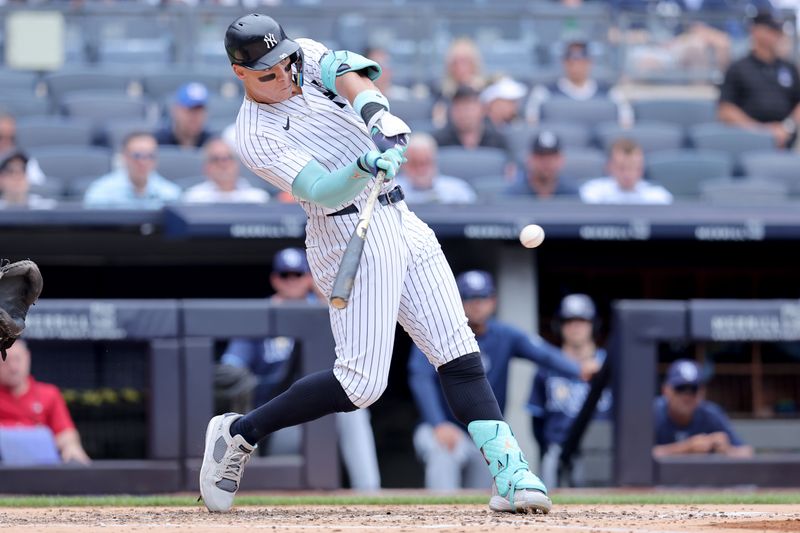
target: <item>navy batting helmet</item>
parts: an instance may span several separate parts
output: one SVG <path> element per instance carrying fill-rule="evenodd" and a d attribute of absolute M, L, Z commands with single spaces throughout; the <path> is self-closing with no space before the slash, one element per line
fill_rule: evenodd
<path fill-rule="evenodd" d="M 271 17 L 260 14 L 249 14 L 239 18 L 229 25 L 224 40 L 225 48 L 231 64 L 238 65 L 251 70 L 266 70 L 276 65 L 285 59 L 290 57 L 290 64 L 299 63 L 296 70 L 302 74 L 302 64 L 303 54 L 300 45 L 287 37 L 282 27 Z"/>

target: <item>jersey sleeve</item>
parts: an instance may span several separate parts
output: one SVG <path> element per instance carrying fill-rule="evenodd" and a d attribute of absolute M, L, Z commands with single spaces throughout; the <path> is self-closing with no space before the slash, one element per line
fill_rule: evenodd
<path fill-rule="evenodd" d="M 62 395 L 57 387 L 50 385 L 42 385 L 46 388 L 49 399 L 46 415 L 47 424 L 55 436 L 59 435 L 63 431 L 76 428 L 75 426 Z"/>
<path fill-rule="evenodd" d="M 304 83 L 309 82 L 317 82 L 320 86 L 322 83 L 320 61 L 322 57 L 329 49 L 321 43 L 307 38 L 301 38 L 296 40 L 303 50 L 303 67 Z"/>
<path fill-rule="evenodd" d="M 727 434 L 731 444 L 735 446 L 741 446 L 744 444 L 740 437 L 735 432 L 729 419 L 720 407 L 710 402 L 706 404 L 707 419 L 709 423 L 707 428 L 703 428 L 706 432 L 711 433 L 719 431 L 723 432 Z"/>
<path fill-rule="evenodd" d="M 515 349 L 515 356 L 527 359 L 554 372 L 561 374 L 568 377 L 580 377 L 580 369 L 576 363 L 565 356 L 561 350 L 547 342 L 537 335 L 528 336 L 520 331 L 515 331 L 514 347 Z"/>

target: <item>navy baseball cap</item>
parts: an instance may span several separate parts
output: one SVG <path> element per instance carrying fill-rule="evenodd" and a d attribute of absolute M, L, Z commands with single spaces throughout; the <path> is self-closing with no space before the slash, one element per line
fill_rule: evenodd
<path fill-rule="evenodd" d="M 688 359 L 680 359 L 673 362 L 668 369 L 665 380 L 665 384 L 674 388 L 686 385 L 695 386 L 699 386 L 703 385 L 705 381 L 702 375 L 701 369 L 697 363 Z"/>
<path fill-rule="evenodd" d="M 189 108 L 204 107 L 207 103 L 209 95 L 208 89 L 202 83 L 196 82 L 191 82 L 181 86 L 175 93 L 175 102 L 181 106 Z"/>
<path fill-rule="evenodd" d="M 756 12 L 750 19 L 752 25 L 763 25 L 777 31 L 783 31 L 784 21 L 780 14 L 773 11 L 764 9 Z"/>
<path fill-rule="evenodd" d="M 559 318 L 562 320 L 570 320 L 577 319 L 590 321 L 594 320 L 596 313 L 596 308 L 591 298 L 585 294 L 576 293 L 567 295 L 562 299 L 559 310 Z"/>
<path fill-rule="evenodd" d="M 287 248 L 278 252 L 273 259 L 273 272 L 282 273 L 292 272 L 305 274 L 310 272 L 310 270 L 304 249 L 299 248 Z"/>
<path fill-rule="evenodd" d="M 534 154 L 541 155 L 556 154 L 560 152 L 561 148 L 561 143 L 559 137 L 554 132 L 545 129 L 538 132 L 531 146 L 531 150 Z"/>
<path fill-rule="evenodd" d="M 460 274 L 456 279 L 456 281 L 461 298 L 464 300 L 479 298 L 489 298 L 495 296 L 495 289 L 492 277 L 488 272 L 480 270 L 472 270 Z"/>

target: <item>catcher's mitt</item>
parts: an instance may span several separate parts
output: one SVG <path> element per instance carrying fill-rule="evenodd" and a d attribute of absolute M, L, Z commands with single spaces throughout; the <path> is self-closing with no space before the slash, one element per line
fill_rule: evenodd
<path fill-rule="evenodd" d="M 30 306 L 34 304 L 42 291 L 43 281 L 37 265 L 33 261 L 27 260 L 11 263 L 3 259 L 0 263 L 0 353 L 4 361 L 6 357 L 6 349 L 12 346 L 15 341 L 25 328 L 25 319 Z"/>

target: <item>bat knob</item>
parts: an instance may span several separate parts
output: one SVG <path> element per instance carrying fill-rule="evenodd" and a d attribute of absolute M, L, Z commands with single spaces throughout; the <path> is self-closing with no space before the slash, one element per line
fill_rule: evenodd
<path fill-rule="evenodd" d="M 343 309 L 347 307 L 348 301 L 347 299 L 341 297 L 337 297 L 335 296 L 330 299 L 330 303 L 334 308 L 339 309 Z"/>

